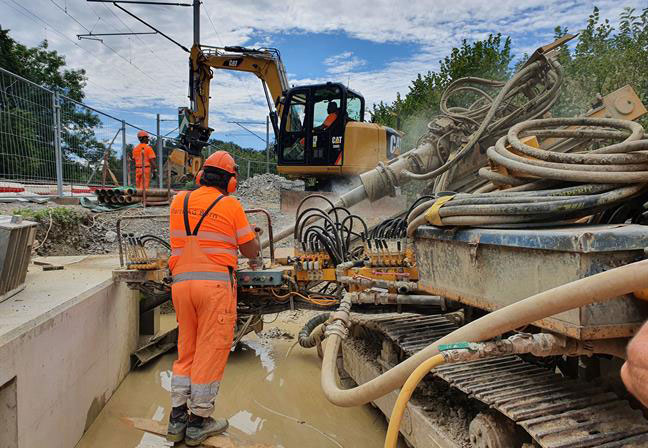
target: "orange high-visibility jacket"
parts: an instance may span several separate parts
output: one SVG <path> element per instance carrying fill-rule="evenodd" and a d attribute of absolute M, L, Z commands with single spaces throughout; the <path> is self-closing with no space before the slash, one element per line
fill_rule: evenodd
<path fill-rule="evenodd" d="M 203 186 L 191 193 L 187 206 L 188 212 L 186 225 L 183 212 L 185 198 L 188 192 L 182 192 L 175 197 L 170 207 L 170 239 L 172 251 L 169 264 L 172 273 L 179 257 L 183 253 L 188 229 L 195 229 L 203 216 L 207 212 L 199 227 L 197 232 L 200 248 L 215 265 L 236 268 L 238 260 L 238 246 L 248 242 L 255 238 L 255 234 L 250 225 L 239 201 L 231 196 L 225 197 L 210 209 L 213 203 L 221 194 L 216 188 Z"/>
<path fill-rule="evenodd" d="M 335 121 L 337 117 L 337 113 L 334 113 L 336 112 L 328 114 L 328 115 L 322 124 L 322 125 L 324 129 L 328 129 Z"/>
<path fill-rule="evenodd" d="M 140 143 L 133 149 L 132 154 L 135 164 L 136 168 L 142 168 L 142 151 L 144 155 L 144 167 L 150 167 L 150 161 L 156 158 L 156 154 L 150 145 L 144 143 Z"/>

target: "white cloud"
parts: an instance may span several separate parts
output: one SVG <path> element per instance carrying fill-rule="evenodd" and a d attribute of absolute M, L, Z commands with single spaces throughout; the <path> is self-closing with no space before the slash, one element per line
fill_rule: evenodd
<path fill-rule="evenodd" d="M 392 56 L 380 69 L 370 69 L 362 55 L 347 50 L 326 60 L 327 72 L 315 79 L 300 79 L 299 74 L 290 75 L 290 83 L 320 82 L 334 75 L 365 95 L 368 105 L 380 101 L 392 101 L 398 91 L 405 93 L 415 74 L 438 68 L 438 61 L 463 39 L 474 40 L 496 32 L 511 36 L 516 49 L 527 49 L 547 43 L 555 26 L 560 25 L 575 32 L 584 26 L 594 3 L 574 0 L 455 0 L 451 2 L 375 0 L 354 1 L 344 0 L 288 0 L 280 5 L 271 0 L 204 0 L 201 42 L 213 45 L 272 45 L 276 33 L 331 33 L 377 42 L 414 43 L 420 49 L 412 56 Z M 89 83 L 86 90 L 89 102 L 99 108 L 147 112 L 149 118 L 160 109 L 187 105 L 187 54 L 161 36 L 105 37 L 103 43 L 76 39 L 76 34 L 88 32 L 48 0 L 0 0 L 0 10 L 3 28 L 11 28 L 14 39 L 32 46 L 47 37 L 50 47 L 64 54 L 70 67 L 87 69 Z M 239 131 L 237 126 L 227 122 L 237 120 L 264 122 L 267 108 L 260 83 L 255 76 L 215 70 L 211 93 L 210 126 L 221 132 Z M 144 26 L 109 4 L 89 3 L 82 0 L 52 0 L 60 5 L 66 4 L 68 13 L 93 32 L 148 31 Z M 135 5 L 124 6 L 187 46 L 192 39 L 191 8 Z M 643 7 L 645 0 L 602 0 L 597 2 L 603 16 L 615 21 L 624 6 Z M 265 132 L 265 125 L 257 125 L 253 130 Z M 320 56 L 313 52 L 314 65 Z"/>
<path fill-rule="evenodd" d="M 326 58 L 323 62 L 328 67 L 327 72 L 331 74 L 344 74 L 358 69 L 366 65 L 367 61 L 354 55 L 352 51 L 347 51 L 340 54 Z"/>

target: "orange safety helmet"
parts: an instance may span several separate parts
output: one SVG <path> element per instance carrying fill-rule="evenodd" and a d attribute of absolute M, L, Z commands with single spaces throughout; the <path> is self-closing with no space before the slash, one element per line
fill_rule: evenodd
<path fill-rule="evenodd" d="M 203 170 L 207 167 L 217 168 L 231 174 L 231 176 L 226 189 L 228 193 L 232 193 L 236 191 L 237 183 L 236 174 L 237 176 L 237 166 L 231 155 L 225 151 L 217 151 L 208 157 L 203 165 Z"/>
<path fill-rule="evenodd" d="M 145 138 L 145 137 L 148 138 L 149 136 L 148 132 L 144 131 L 145 130 L 140 130 L 137 134 L 138 139 Z"/>

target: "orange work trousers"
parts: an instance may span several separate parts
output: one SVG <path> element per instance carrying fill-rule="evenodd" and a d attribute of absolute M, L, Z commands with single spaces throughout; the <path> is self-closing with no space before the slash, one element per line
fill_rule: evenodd
<path fill-rule="evenodd" d="M 188 280 L 172 284 L 172 299 L 178 323 L 178 359 L 173 363 L 172 394 L 172 406 L 176 407 L 188 403 L 189 409 L 193 414 L 205 417 L 210 416 L 214 408 L 214 403 L 229 355 L 234 336 L 236 317 L 236 298 L 230 282 L 211 280 Z"/>
<path fill-rule="evenodd" d="M 151 169 L 149 165 L 144 168 L 136 167 L 136 171 L 135 175 L 136 179 L 136 188 L 141 190 L 144 189 L 148 190 L 150 185 Z"/>

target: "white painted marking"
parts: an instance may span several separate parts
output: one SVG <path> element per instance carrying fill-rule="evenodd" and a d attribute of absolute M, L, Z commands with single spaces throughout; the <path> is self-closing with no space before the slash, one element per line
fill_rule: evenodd
<path fill-rule="evenodd" d="M 171 391 L 171 384 L 172 372 L 170 371 L 163 371 L 161 372 L 160 373 L 160 384 L 163 389 L 169 392 Z"/>
<path fill-rule="evenodd" d="M 152 418 L 154 421 L 158 421 L 158 422 L 162 421 L 162 420 L 164 416 L 164 409 L 162 406 L 158 406 Z"/>
<path fill-rule="evenodd" d="M 171 447 L 175 444 L 172 442 L 167 441 L 165 437 L 149 433 L 145 433 L 142 438 L 140 442 L 135 448 L 158 448 Z"/>

